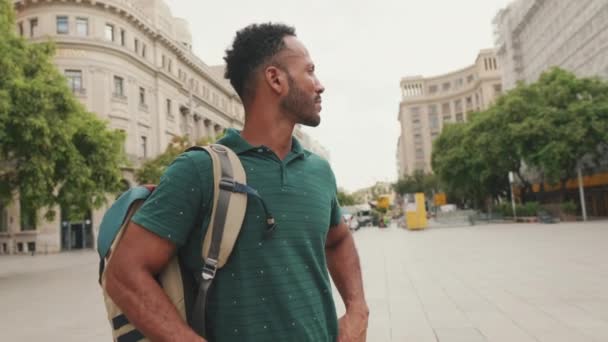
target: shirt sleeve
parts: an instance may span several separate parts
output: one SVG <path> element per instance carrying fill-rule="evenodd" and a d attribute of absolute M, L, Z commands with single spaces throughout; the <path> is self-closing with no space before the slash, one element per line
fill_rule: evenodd
<path fill-rule="evenodd" d="M 330 171 L 332 184 L 331 188 L 333 192 L 333 198 L 331 202 L 331 216 L 330 227 L 335 227 L 341 222 L 342 218 L 342 212 L 338 198 L 338 190 L 335 176 L 330 166 Z"/>
<path fill-rule="evenodd" d="M 336 226 L 341 222 L 342 218 L 341 208 L 338 201 L 337 197 L 337 193 L 332 200 L 331 217 L 331 227 L 335 227 Z"/>
<path fill-rule="evenodd" d="M 208 205 L 208 192 L 205 186 L 206 182 L 201 181 L 201 172 L 205 173 L 193 161 L 188 153 L 179 156 L 167 169 L 163 175 L 157 187 L 144 204 L 133 217 L 132 221 L 161 237 L 170 240 L 179 247 L 183 246 L 199 218 L 200 210 L 205 210 Z M 205 153 L 199 153 L 209 160 L 209 168 L 208 173 L 212 175 L 209 156 Z"/>

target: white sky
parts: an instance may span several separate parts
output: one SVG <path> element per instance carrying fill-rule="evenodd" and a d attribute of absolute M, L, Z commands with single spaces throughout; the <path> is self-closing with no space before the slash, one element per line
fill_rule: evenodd
<path fill-rule="evenodd" d="M 193 51 L 209 65 L 223 64 L 222 57 L 238 29 L 255 22 L 281 22 L 295 26 L 297 35 L 309 50 L 317 68 L 317 75 L 326 88 L 323 99 L 322 121 L 320 127 L 303 129 L 330 151 L 332 164 L 339 186 L 351 191 L 372 185 L 377 181 L 396 181 L 396 146 L 399 133 L 398 108 L 401 97 L 399 86 L 400 77 L 414 75 L 431 76 L 448 72 L 473 64 L 479 50 L 493 46 L 492 20 L 499 9 L 504 8 L 510 0 L 378 0 L 372 1 L 350 0 L 312 0 L 308 1 L 284 0 L 224 0 L 220 1 L 166 0 L 174 16 L 184 18 L 189 22 L 193 38 Z"/>

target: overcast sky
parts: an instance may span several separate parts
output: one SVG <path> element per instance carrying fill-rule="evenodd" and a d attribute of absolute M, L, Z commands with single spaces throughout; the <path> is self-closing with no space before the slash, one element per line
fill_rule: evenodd
<path fill-rule="evenodd" d="M 372 185 L 377 181 L 396 181 L 396 146 L 399 133 L 398 108 L 401 97 L 399 87 L 400 77 L 414 75 L 431 76 L 448 72 L 473 64 L 480 49 L 493 47 L 493 30 L 491 22 L 498 10 L 506 6 L 510 0 L 378 0 L 372 1 L 350 0 L 315 0 L 307 1 L 285 0 L 226 0 L 218 1 L 166 0 L 175 16 L 185 18 L 189 23 L 193 38 L 193 51 L 209 65 L 223 64 L 222 57 L 238 29 L 255 22 L 281 22 L 295 26 L 297 35 L 308 48 L 316 64 L 317 75 L 326 88 L 323 99 L 322 121 L 320 127 L 303 129 L 330 151 L 332 164 L 339 186 L 351 191 Z"/>

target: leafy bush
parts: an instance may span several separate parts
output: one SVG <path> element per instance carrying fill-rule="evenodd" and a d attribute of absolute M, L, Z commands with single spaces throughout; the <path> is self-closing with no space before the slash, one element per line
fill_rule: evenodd
<path fill-rule="evenodd" d="M 577 210 L 577 208 L 576 204 L 572 201 L 566 201 L 568 202 L 563 202 L 561 205 L 561 209 L 564 213 L 568 214 L 572 214 L 572 215 L 576 214 Z"/>

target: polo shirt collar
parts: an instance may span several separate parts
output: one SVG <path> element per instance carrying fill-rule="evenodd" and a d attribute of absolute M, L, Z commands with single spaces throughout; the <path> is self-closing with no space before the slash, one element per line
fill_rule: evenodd
<path fill-rule="evenodd" d="M 228 147 L 234 151 L 238 155 L 246 152 L 251 150 L 258 149 L 260 146 L 253 146 L 242 137 L 240 131 L 233 128 L 229 128 L 225 130 L 225 135 L 217 143 L 221 144 Z M 296 157 L 302 157 L 306 156 L 305 151 L 300 143 L 296 137 L 292 137 L 292 149 L 290 154 L 295 154 Z"/>

